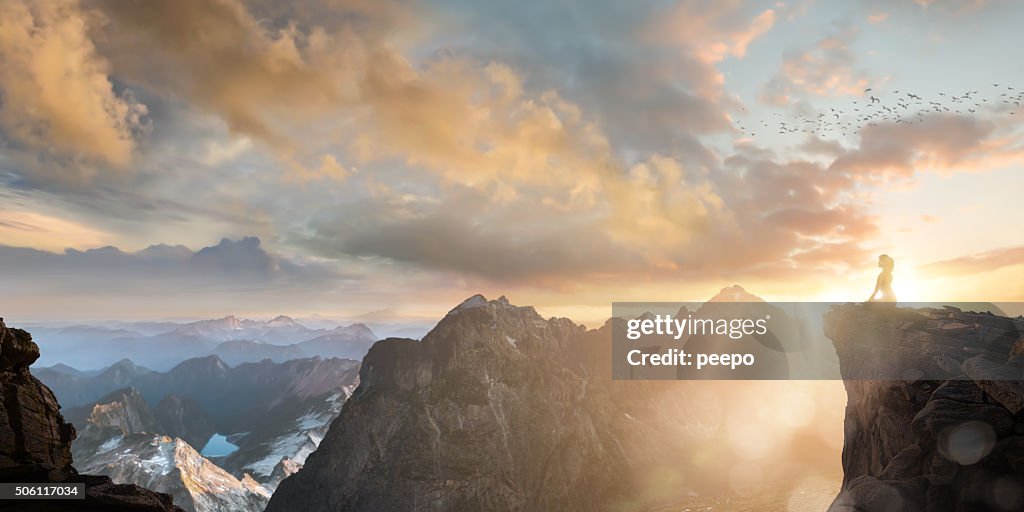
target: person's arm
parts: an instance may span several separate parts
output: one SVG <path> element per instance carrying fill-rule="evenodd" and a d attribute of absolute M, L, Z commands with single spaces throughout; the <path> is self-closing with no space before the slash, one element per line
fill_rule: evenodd
<path fill-rule="evenodd" d="M 882 278 L 881 273 L 876 280 L 876 285 L 871 295 L 866 302 L 872 302 L 880 290 Z"/>

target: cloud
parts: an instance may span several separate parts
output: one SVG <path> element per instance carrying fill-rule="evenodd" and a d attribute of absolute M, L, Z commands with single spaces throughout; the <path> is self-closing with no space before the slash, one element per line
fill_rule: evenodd
<path fill-rule="evenodd" d="M 845 153 L 845 148 L 840 142 L 833 140 L 823 139 L 812 134 L 807 136 L 804 142 L 799 145 L 799 149 L 811 155 L 820 155 L 835 158 Z"/>
<path fill-rule="evenodd" d="M 889 13 L 885 12 L 878 12 L 873 14 L 868 15 L 868 21 L 872 23 L 882 23 L 886 21 L 889 17 Z"/>
<path fill-rule="evenodd" d="M 690 1 L 675 2 L 666 12 L 658 12 L 650 28 L 650 37 L 663 41 L 692 48 L 696 55 L 705 63 L 714 63 L 722 60 L 729 56 L 740 58 L 745 56 L 748 46 L 754 41 L 766 33 L 774 26 L 776 15 L 774 9 L 766 9 L 751 18 L 746 13 L 741 2 L 731 1 L 710 2 Z"/>
<path fill-rule="evenodd" d="M 858 146 L 836 158 L 830 166 L 832 170 L 845 172 L 867 179 L 891 176 L 909 177 L 917 171 L 933 170 L 943 172 L 955 170 L 971 170 L 996 167 L 1022 161 L 1024 150 L 1015 139 L 1005 136 L 997 123 L 983 117 L 949 114 L 929 114 L 922 116 L 920 122 L 882 122 L 862 128 Z"/>
<path fill-rule="evenodd" d="M 102 80 L 130 84 L 153 106 L 156 129 L 168 133 L 169 111 L 183 106 L 221 118 L 235 137 L 225 142 L 207 142 L 198 162 L 217 167 L 252 149 L 243 141 L 254 140 L 269 145 L 279 162 L 301 182 L 319 178 L 348 179 L 356 167 L 399 161 L 411 167 L 432 171 L 453 182 L 478 184 L 501 179 L 511 185 L 545 179 L 577 181 L 609 167 L 610 151 L 632 146 L 673 146 L 699 158 L 710 158 L 693 134 L 730 129 L 723 108 L 733 101 L 722 97 L 721 76 L 699 46 L 712 39 L 726 45 L 729 55 L 742 56 L 750 42 L 770 28 L 775 18 L 771 10 L 747 16 L 737 4 L 684 5 L 673 12 L 683 20 L 687 13 L 704 18 L 704 38 L 653 40 L 638 53 L 607 52 L 606 37 L 584 29 L 570 46 L 580 59 L 584 88 L 566 87 L 577 102 L 551 88 L 531 88 L 518 68 L 493 60 L 475 58 L 472 51 L 440 53 L 412 61 L 402 54 L 403 34 L 424 30 L 432 21 L 404 3 L 348 0 L 327 7 L 312 1 L 283 6 L 272 2 L 242 3 L 236 0 L 124 3 L 100 0 L 88 3 L 89 9 L 65 12 L 107 63 Z M 614 30 L 609 35 L 635 47 L 637 32 L 651 23 L 653 10 L 636 10 L 631 23 L 621 26 L 593 9 L 580 9 L 583 24 L 600 24 Z M 634 88 L 636 76 L 648 76 L 649 88 Z M 581 83 L 578 77 L 565 75 L 556 83 Z M 26 177 L 40 171 L 28 165 L 19 171 Z M 514 35 L 524 41 L 538 40 L 526 31 Z M 560 58 L 548 47 L 540 58 Z M 540 3 L 516 8 L 548 9 Z M 103 169 L 78 166 L 94 175 Z M 530 71 L 540 62 L 521 62 Z M 160 179 L 140 176 L 138 182 Z"/>
<path fill-rule="evenodd" d="M 147 293 L 146 287 L 214 297 L 221 290 L 291 290 L 336 286 L 354 274 L 394 293 L 426 283 L 437 289 L 489 283 L 550 289 L 603 283 L 615 286 L 717 278 L 818 280 L 869 262 L 879 223 L 863 203 L 873 185 L 930 168 L 945 172 L 1016 160 L 1020 153 L 1006 126 L 978 119 L 930 116 L 917 125 L 878 123 L 846 142 L 809 138 L 797 147 L 762 147 L 757 139 L 730 148 L 715 136 L 733 131 L 729 116 L 741 103 L 726 87 L 727 76 L 746 77 L 739 63 L 774 47 L 758 45 L 779 23 L 803 12 L 800 6 L 751 7 L 747 2 L 484 2 L 448 0 L 426 6 L 387 1 L 287 2 L 231 0 L 129 3 L 93 0 L 59 18 L 74 27 L 95 66 L 94 81 L 116 101 L 146 106 L 145 126 L 129 129 L 130 172 L 105 172 L 112 158 L 76 157 L 76 148 L 54 143 L 54 153 L 27 153 L 38 165 L 58 157 L 79 175 L 95 174 L 88 186 L 59 188 L 38 178 L 49 167 L 5 160 L 0 178 L 0 195 L 10 190 L 32 198 L 31 205 L 6 208 L 76 220 L 55 234 L 91 229 L 128 248 L 165 240 L 197 246 L 233 233 L 255 233 L 261 238 L 229 239 L 200 250 L 160 246 L 136 252 L 111 249 L 54 254 L 6 249 L 4 255 L 57 286 L 86 290 L 123 282 L 125 293 Z M 788 52 L 783 67 L 762 91 L 770 101 L 803 101 L 803 107 L 841 95 L 859 95 L 866 79 L 853 50 L 856 30 L 842 27 L 810 48 Z M 7 218 L 6 234 L 27 223 Z M 342 287 L 347 295 L 372 292 Z"/>
<path fill-rule="evenodd" d="M 4 281 L 19 283 L 23 286 L 55 289 L 70 292 L 79 292 L 99 287 L 107 292 L 128 291 L 132 293 L 161 293 L 191 290 L 198 293 L 221 289 L 242 289 L 285 288 L 298 285 L 315 287 L 345 277 L 328 265 L 304 261 L 296 261 L 266 252 L 257 237 L 246 237 L 239 240 L 223 239 L 217 245 L 206 247 L 194 252 L 183 246 L 155 245 L 136 252 L 127 252 L 112 246 L 86 250 L 67 249 L 60 254 L 29 248 L 0 245 L 0 275 L 6 276 Z"/>
<path fill-rule="evenodd" d="M 153 151 L 168 140 L 147 140 L 151 129 L 180 138 L 188 133 L 168 124 L 183 121 L 182 111 L 219 118 L 239 140 L 252 139 L 267 146 L 285 167 L 302 175 L 344 179 L 342 155 L 333 145 L 348 134 L 337 133 L 339 123 L 366 105 L 375 65 L 381 64 L 390 72 L 417 73 L 400 54 L 401 42 L 390 36 L 397 27 L 413 27 L 412 9 L 403 2 L 351 0 L 329 4 L 305 0 L 284 6 L 274 2 L 230 0 L 128 3 L 104 0 L 73 2 L 18 0 L 4 3 L 0 18 L 0 60 L 9 72 L 0 77 L 0 137 L 8 142 L 7 152 L 14 170 L 37 186 L 86 182 L 117 175 L 113 170 L 132 169 L 136 160 L 150 161 Z M 248 147 L 209 147 L 206 164 L 217 165 Z"/>
<path fill-rule="evenodd" d="M 303 34 L 294 26 L 265 28 L 240 2 L 232 0 L 201 1 L 185 0 L 180 2 L 132 2 L 100 1 L 93 4 L 102 16 L 102 34 L 96 34 L 101 46 L 113 64 L 113 72 L 123 79 L 156 93 L 184 101 L 217 114 L 237 133 L 251 136 L 280 147 L 287 147 L 290 142 L 277 127 L 279 123 L 306 116 L 341 99 L 340 84 L 335 82 L 339 69 L 336 62 L 328 62 L 327 45 L 358 42 L 334 40 L 323 30 Z"/>
<path fill-rule="evenodd" d="M 922 271 L 932 276 L 945 277 L 970 275 L 995 271 L 1007 267 L 1024 265 L 1024 245 L 1014 247 L 1008 247 L 931 263 L 921 267 Z"/>
<path fill-rule="evenodd" d="M 863 71 L 856 68 L 857 58 L 850 46 L 858 32 L 854 27 L 847 27 L 819 40 L 812 48 L 800 51 L 790 51 L 786 53 L 781 67 L 775 76 L 764 85 L 760 98 L 765 103 L 776 105 L 787 105 L 804 95 L 827 96 L 844 96 L 861 95 L 863 90 L 871 83 L 871 78 Z"/>
<path fill-rule="evenodd" d="M 504 198 L 499 183 L 484 187 L 447 187 L 439 198 L 434 191 L 414 196 L 380 184 L 365 200 L 319 211 L 305 233 L 289 240 L 323 258 L 360 257 L 399 262 L 423 269 L 475 277 L 505 284 L 554 286 L 632 279 L 639 284 L 654 279 L 701 278 L 717 275 L 775 276 L 792 273 L 834 272 L 855 265 L 867 256 L 860 243 L 877 235 L 876 222 L 846 196 L 852 179 L 816 163 L 779 161 L 758 154 L 734 156 L 710 170 L 666 156 L 653 156 L 619 173 L 602 174 L 583 202 L 558 199 L 566 191 L 556 183 L 517 188 L 514 194 Z"/>
<path fill-rule="evenodd" d="M 206 275 L 225 276 L 234 279 L 243 279 L 266 280 L 271 277 L 275 269 L 275 261 L 260 246 L 260 239 L 253 237 L 246 237 L 237 241 L 223 238 L 218 245 L 201 249 L 190 258 L 189 265 L 189 270 L 194 273 Z"/>
<path fill-rule="evenodd" d="M 325 8 L 308 1 L 288 10 L 263 2 L 251 6 L 234 0 L 206 1 L 188 0 L 171 4 L 156 2 L 95 2 L 103 31 L 94 30 L 99 46 L 110 59 L 114 76 L 153 95 L 178 101 L 222 118 L 233 133 L 267 143 L 281 163 L 302 181 L 322 177 L 345 180 L 355 165 L 397 160 L 459 180 L 482 180 L 502 172 L 512 179 L 552 172 L 548 162 L 558 159 L 566 169 L 586 151 L 601 151 L 592 129 L 577 107 L 550 90 L 526 91 L 517 72 L 503 64 L 466 55 L 440 54 L 412 61 L 402 54 L 396 27 L 409 28 L 410 6 L 349 0 Z"/>
<path fill-rule="evenodd" d="M 29 2 L 11 0 L 0 4 L 0 60 L 5 70 L 0 76 L 0 137 L 15 149 L 24 151 L 20 156 L 30 162 L 36 158 L 29 153 L 49 154 L 81 161 L 81 165 L 67 166 L 80 172 L 88 172 L 90 162 L 121 168 L 128 165 L 135 149 L 135 134 L 143 129 L 147 109 L 127 91 L 117 92 L 108 76 L 109 62 L 98 53 L 88 34 L 88 23 L 76 3 L 46 0 Z M 40 165 L 41 172 L 53 172 Z"/>
<path fill-rule="evenodd" d="M 94 246 L 106 244 L 113 239 L 113 235 L 73 221 L 30 211 L 0 210 L 0 239 L 10 245 L 34 247 L 46 250 L 57 250 L 69 246 Z"/>

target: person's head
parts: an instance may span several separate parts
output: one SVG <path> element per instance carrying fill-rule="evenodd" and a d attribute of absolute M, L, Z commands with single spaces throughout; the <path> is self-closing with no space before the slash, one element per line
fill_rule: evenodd
<path fill-rule="evenodd" d="M 892 272 L 894 268 L 894 262 L 893 258 L 885 254 L 881 254 L 878 259 L 878 266 L 883 269 L 887 271 Z"/>

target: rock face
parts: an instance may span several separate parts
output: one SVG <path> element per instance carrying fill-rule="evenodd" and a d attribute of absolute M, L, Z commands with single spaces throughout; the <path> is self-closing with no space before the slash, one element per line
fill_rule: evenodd
<path fill-rule="evenodd" d="M 271 498 L 267 511 L 378 511 L 383 510 L 472 511 L 549 510 L 568 511 L 645 510 L 722 481 L 713 465 L 730 457 L 710 443 L 695 442 L 703 410 L 690 409 L 697 404 L 715 405 L 692 394 L 699 382 L 628 382 L 611 380 L 611 324 L 589 331 L 565 318 L 543 319 L 533 308 L 512 306 L 504 297 L 490 301 L 475 295 L 451 311 L 423 340 L 389 339 L 378 342 L 369 352 L 360 371 L 360 383 L 320 445 L 298 472 L 284 480 Z M 697 445 L 705 448 L 700 469 L 693 469 Z"/>
<path fill-rule="evenodd" d="M 201 408 L 194 400 L 173 395 L 167 395 L 154 408 L 153 413 L 160 432 L 172 437 L 179 437 L 191 445 L 201 447 L 216 431 L 215 427 L 210 422 Z"/>
<path fill-rule="evenodd" d="M 1024 510 L 1024 318 L 1013 319 L 985 313 L 967 313 L 951 307 L 943 309 L 896 309 L 847 305 L 833 309 L 825 318 L 825 333 L 835 344 L 848 395 L 843 460 L 845 475 L 842 490 L 830 509 L 834 512 L 863 511 L 916 511 L 939 512 Z M 903 380 L 871 380 L 876 374 L 894 375 L 898 371 Z"/>
<path fill-rule="evenodd" d="M 63 420 L 59 412 L 59 405 L 51 391 L 30 375 L 28 368 L 39 356 L 38 346 L 33 342 L 29 333 L 19 329 L 9 329 L 0 321 L 0 384 L 3 390 L 3 399 L 0 403 L 0 475 L 5 481 L 38 478 L 42 481 L 62 481 L 72 476 L 70 445 L 76 434 L 74 428 Z"/>
<path fill-rule="evenodd" d="M 192 400 L 169 394 L 153 407 L 148 404 L 136 388 L 132 387 L 114 391 L 93 404 L 72 408 L 66 411 L 65 417 L 80 430 L 102 428 L 114 428 L 124 434 L 137 433 L 161 434 L 173 438 L 181 438 L 191 445 L 202 447 L 216 431 L 201 408 Z"/>
<path fill-rule="evenodd" d="M 31 503 L 34 510 L 79 510 L 180 511 L 166 494 L 156 493 L 134 485 L 115 485 L 109 478 L 80 475 L 72 465 L 71 444 L 76 435 L 75 429 L 63 419 L 59 411 L 60 407 L 51 391 L 29 373 L 29 366 L 39 358 L 39 349 L 27 332 L 7 327 L 0 318 L 0 388 L 2 392 L 0 403 L 0 482 L 82 482 L 86 484 L 86 500 L 35 501 Z M 0 509 L 24 507 L 24 503 L 12 501 L 0 502 Z"/>

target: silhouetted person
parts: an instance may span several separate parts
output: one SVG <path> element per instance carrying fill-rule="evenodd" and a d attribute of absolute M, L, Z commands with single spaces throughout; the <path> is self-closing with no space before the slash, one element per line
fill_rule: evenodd
<path fill-rule="evenodd" d="M 892 287 L 894 260 L 889 256 L 884 254 L 879 256 L 878 265 L 882 270 L 878 276 L 876 281 L 876 285 L 872 294 L 866 302 L 881 302 L 896 303 L 896 297 Z"/>

